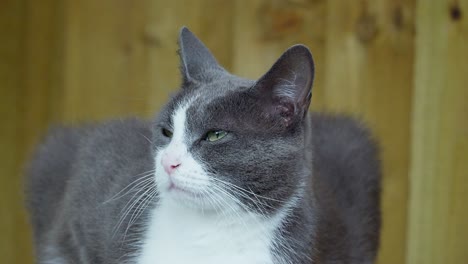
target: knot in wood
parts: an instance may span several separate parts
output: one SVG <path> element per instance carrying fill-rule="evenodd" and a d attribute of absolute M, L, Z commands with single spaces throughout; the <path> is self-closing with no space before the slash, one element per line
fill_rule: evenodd
<path fill-rule="evenodd" d="M 358 20 L 356 24 L 356 31 L 357 37 L 360 41 L 364 43 L 368 43 L 372 41 L 376 36 L 378 32 L 378 30 L 375 16 L 368 14 L 363 14 Z"/>
<path fill-rule="evenodd" d="M 264 36 L 267 39 L 274 39 L 286 37 L 289 35 L 292 35 L 300 31 L 304 23 L 304 19 L 299 11 L 293 8 L 281 7 L 274 7 L 270 6 L 262 11 L 261 17 L 261 24 L 263 28 Z"/>

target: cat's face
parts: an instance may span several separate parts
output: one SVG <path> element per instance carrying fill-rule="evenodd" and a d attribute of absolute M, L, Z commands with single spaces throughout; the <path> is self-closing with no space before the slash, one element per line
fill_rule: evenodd
<path fill-rule="evenodd" d="M 222 69 L 203 44 L 188 30 L 183 28 L 180 39 L 182 65 L 184 84 L 180 92 L 169 102 L 156 119 L 153 128 L 153 137 L 155 148 L 156 181 L 161 199 L 169 199 L 196 209 L 207 211 L 242 210 L 258 212 L 267 214 L 273 212 L 290 199 L 300 189 L 307 171 L 304 161 L 305 128 L 304 117 L 310 102 L 310 91 L 313 75 L 313 64 L 308 50 L 302 46 L 293 47 L 284 54 L 267 74 L 258 81 L 251 81 L 231 75 Z"/>

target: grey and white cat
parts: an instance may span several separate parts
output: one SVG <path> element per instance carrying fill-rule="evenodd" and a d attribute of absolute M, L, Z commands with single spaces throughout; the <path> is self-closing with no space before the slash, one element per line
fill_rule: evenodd
<path fill-rule="evenodd" d="M 207 264 L 360 263 L 373 263 L 378 246 L 380 221 L 379 203 L 380 171 L 376 146 L 368 132 L 360 123 L 346 117 L 308 113 L 314 76 L 314 66 L 311 54 L 305 46 L 297 45 L 289 48 L 263 77 L 256 81 L 244 79 L 230 74 L 220 66 L 210 52 L 187 28 L 182 28 L 179 40 L 183 87 L 153 120 L 128 119 L 72 128 L 66 127 L 52 129 L 35 154 L 27 173 L 27 201 L 34 232 L 37 260 L 40 264 L 106 264 L 121 263 L 144 264 Z"/>

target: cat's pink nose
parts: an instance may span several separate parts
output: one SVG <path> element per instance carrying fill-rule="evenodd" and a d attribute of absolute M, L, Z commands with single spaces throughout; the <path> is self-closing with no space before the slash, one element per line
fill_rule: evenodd
<path fill-rule="evenodd" d="M 168 175 L 171 175 L 174 171 L 176 169 L 181 165 L 180 159 L 172 156 L 167 155 L 162 158 L 161 163 L 164 169 Z"/>

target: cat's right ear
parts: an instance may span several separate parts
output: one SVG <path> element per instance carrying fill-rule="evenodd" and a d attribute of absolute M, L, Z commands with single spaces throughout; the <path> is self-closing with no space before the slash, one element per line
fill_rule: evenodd
<path fill-rule="evenodd" d="M 225 71 L 218 63 L 207 47 L 186 27 L 182 27 L 179 36 L 179 48 L 180 64 L 181 73 L 183 78 L 184 84 L 193 83 L 205 83 L 209 82 L 220 73 Z"/>
<path fill-rule="evenodd" d="M 294 120 L 300 120 L 306 115 L 311 101 L 312 91 L 311 91 L 314 78 L 314 64 L 312 56 L 308 48 L 303 45 L 295 45 L 288 49 L 275 63 L 267 73 L 258 80 L 254 87 L 261 95 L 261 102 L 265 110 L 265 114 L 269 116 L 280 116 L 288 127 Z"/>

